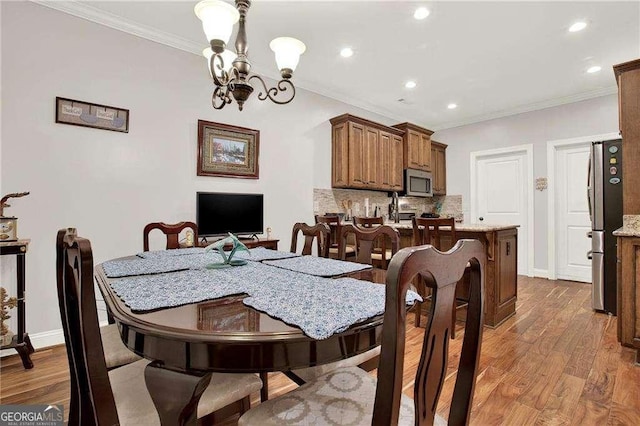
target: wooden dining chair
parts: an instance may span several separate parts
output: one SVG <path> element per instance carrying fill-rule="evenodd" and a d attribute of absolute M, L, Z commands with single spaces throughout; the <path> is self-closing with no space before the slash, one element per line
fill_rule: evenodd
<path fill-rule="evenodd" d="M 341 221 L 339 216 L 327 216 L 315 215 L 315 223 L 325 223 L 330 227 L 329 248 L 329 256 L 332 258 L 339 258 L 338 240 L 342 227 Z M 354 245 L 348 244 L 345 249 L 346 256 L 350 257 L 355 256 L 356 250 Z"/>
<path fill-rule="evenodd" d="M 371 256 L 374 262 L 383 269 L 387 269 L 388 262 L 391 258 L 393 254 L 391 249 L 387 249 L 387 238 L 381 236 L 380 240 L 373 249 Z M 353 220 L 354 225 L 363 228 L 368 229 L 385 224 L 384 223 L 384 218 L 380 216 L 378 217 L 355 217 L 354 215 Z"/>
<path fill-rule="evenodd" d="M 413 243 L 415 246 L 427 244 L 431 244 L 437 249 L 444 252 L 454 245 L 457 240 L 455 222 L 454 218 L 412 218 L 413 232 Z M 468 304 L 469 280 L 468 269 L 456 287 L 455 308 L 452 313 L 452 326 L 451 338 L 455 340 L 455 324 L 457 319 L 456 312 L 461 309 L 466 308 Z M 415 327 L 420 327 L 422 309 L 422 303 L 418 303 L 416 307 Z M 448 233 L 449 239 L 449 245 L 442 241 L 443 232 Z M 443 231 L 442 227 L 448 228 Z"/>
<path fill-rule="evenodd" d="M 143 232 L 143 251 L 149 251 L 149 235 L 151 231 L 157 229 L 163 232 L 166 236 L 167 240 L 166 245 L 166 249 L 176 249 L 180 248 L 179 235 L 184 229 L 191 229 L 194 234 L 194 245 L 197 246 L 198 240 L 198 229 L 196 224 L 192 222 L 181 222 L 174 224 L 168 224 L 161 222 L 153 222 L 155 223 L 150 223 L 145 226 Z"/>
<path fill-rule="evenodd" d="M 56 263 L 58 299 L 69 364 L 71 389 L 70 396 L 69 425 L 111 425 L 122 424 L 143 425 L 160 424 L 160 419 L 145 384 L 144 374 L 148 361 L 142 360 L 108 371 L 103 353 L 103 347 L 100 335 L 94 288 L 92 248 L 89 240 L 78 237 L 75 228 L 58 230 L 56 245 Z M 233 413 L 246 411 L 250 405 L 250 394 L 259 390 L 262 384 L 255 374 L 226 374 L 212 373 L 211 384 L 205 389 L 197 407 L 197 416 L 211 422 L 227 417 Z M 177 383 L 180 373 L 176 373 Z"/>
<path fill-rule="evenodd" d="M 352 233 L 355 236 L 357 251 L 355 262 L 367 264 L 372 264 L 376 241 L 384 239 L 390 244 L 390 258 L 397 252 L 400 244 L 400 236 L 399 231 L 387 225 L 383 225 L 373 228 L 362 228 L 351 225 L 344 225 L 341 229 L 341 233 L 339 237 L 339 248 L 340 259 L 346 260 L 345 251 L 347 240 Z"/>
<path fill-rule="evenodd" d="M 340 424 L 384 426 L 405 425 L 466 425 L 469 421 L 480 355 L 483 321 L 484 281 L 483 267 L 485 263 L 483 246 L 478 240 L 459 240 L 449 253 L 441 253 L 431 246 L 410 247 L 400 250 L 392 259 L 387 272 L 385 307 L 383 322 L 380 363 L 377 374 L 377 380 L 361 370 L 353 367 L 336 370 L 284 395 L 252 408 L 240 418 L 238 426 L 290 424 L 294 419 L 296 424 L 318 424 L 329 418 L 324 424 Z M 403 382 L 407 308 L 405 300 L 407 291 L 415 277 L 419 277 L 436 296 L 430 308 L 429 320 L 423 336 L 421 355 L 415 374 L 413 399 L 403 394 Z M 471 282 L 469 310 L 448 418 L 444 419 L 435 413 L 447 373 L 449 340 L 452 325 L 450 320 L 456 284 L 464 273 L 469 261 Z"/>
<path fill-rule="evenodd" d="M 291 242 L 291 253 L 297 253 L 297 249 L 298 237 L 301 232 L 304 237 L 304 243 L 301 255 L 311 255 L 314 239 L 316 243 L 318 256 L 328 258 L 329 256 L 329 245 L 330 229 L 328 225 L 324 223 L 318 223 L 314 226 L 310 226 L 305 223 L 297 223 L 293 226 Z"/>

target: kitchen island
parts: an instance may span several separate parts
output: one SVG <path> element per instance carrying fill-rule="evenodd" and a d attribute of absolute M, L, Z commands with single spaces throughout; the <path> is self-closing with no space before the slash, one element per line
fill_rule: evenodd
<path fill-rule="evenodd" d="M 515 308 L 517 297 L 517 225 L 493 225 L 478 223 L 456 223 L 456 238 L 461 239 L 477 239 L 484 245 L 486 252 L 486 262 L 484 266 L 485 282 L 485 325 L 493 328 L 498 326 L 508 318 L 515 314 Z M 386 223 L 399 230 L 401 237 L 400 248 L 413 246 L 413 230 L 411 221 L 402 221 L 398 223 Z M 443 231 L 442 242 L 443 249 L 448 249 L 453 245 L 448 231 Z"/>

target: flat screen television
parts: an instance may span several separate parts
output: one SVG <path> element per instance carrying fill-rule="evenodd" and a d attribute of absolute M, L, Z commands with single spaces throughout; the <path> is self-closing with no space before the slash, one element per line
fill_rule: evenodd
<path fill-rule="evenodd" d="M 198 228 L 198 234 L 203 237 L 216 236 L 225 236 L 230 232 L 236 235 L 247 235 L 263 233 L 263 194 L 214 193 L 204 192 L 197 192 L 196 207 L 196 220 Z"/>

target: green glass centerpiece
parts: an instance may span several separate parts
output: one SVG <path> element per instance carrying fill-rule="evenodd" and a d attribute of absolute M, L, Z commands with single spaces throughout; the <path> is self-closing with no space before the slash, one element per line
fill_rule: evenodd
<path fill-rule="evenodd" d="M 223 259 L 223 262 L 215 262 L 207 265 L 207 269 L 217 269 L 235 266 L 241 266 L 247 264 L 247 260 L 241 259 L 233 259 L 233 258 L 237 251 L 247 251 L 250 255 L 250 252 L 246 246 L 233 234 L 229 233 L 229 236 L 223 239 L 219 240 L 205 248 L 205 252 L 217 250 Z M 228 244 L 232 244 L 232 248 L 228 255 L 223 248 Z"/>

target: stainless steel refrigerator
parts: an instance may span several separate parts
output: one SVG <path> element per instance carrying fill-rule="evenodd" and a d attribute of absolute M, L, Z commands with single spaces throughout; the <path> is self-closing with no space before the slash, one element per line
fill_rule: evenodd
<path fill-rule="evenodd" d="M 595 310 L 617 315 L 617 281 L 616 266 L 617 258 L 616 239 L 611 233 L 622 226 L 622 189 L 623 185 L 622 174 L 622 141 L 619 139 L 592 143 L 589 165 L 588 192 L 589 210 L 591 218 L 592 231 L 587 234 L 592 240 L 592 249 L 587 255 L 592 261 L 592 305 Z"/>

